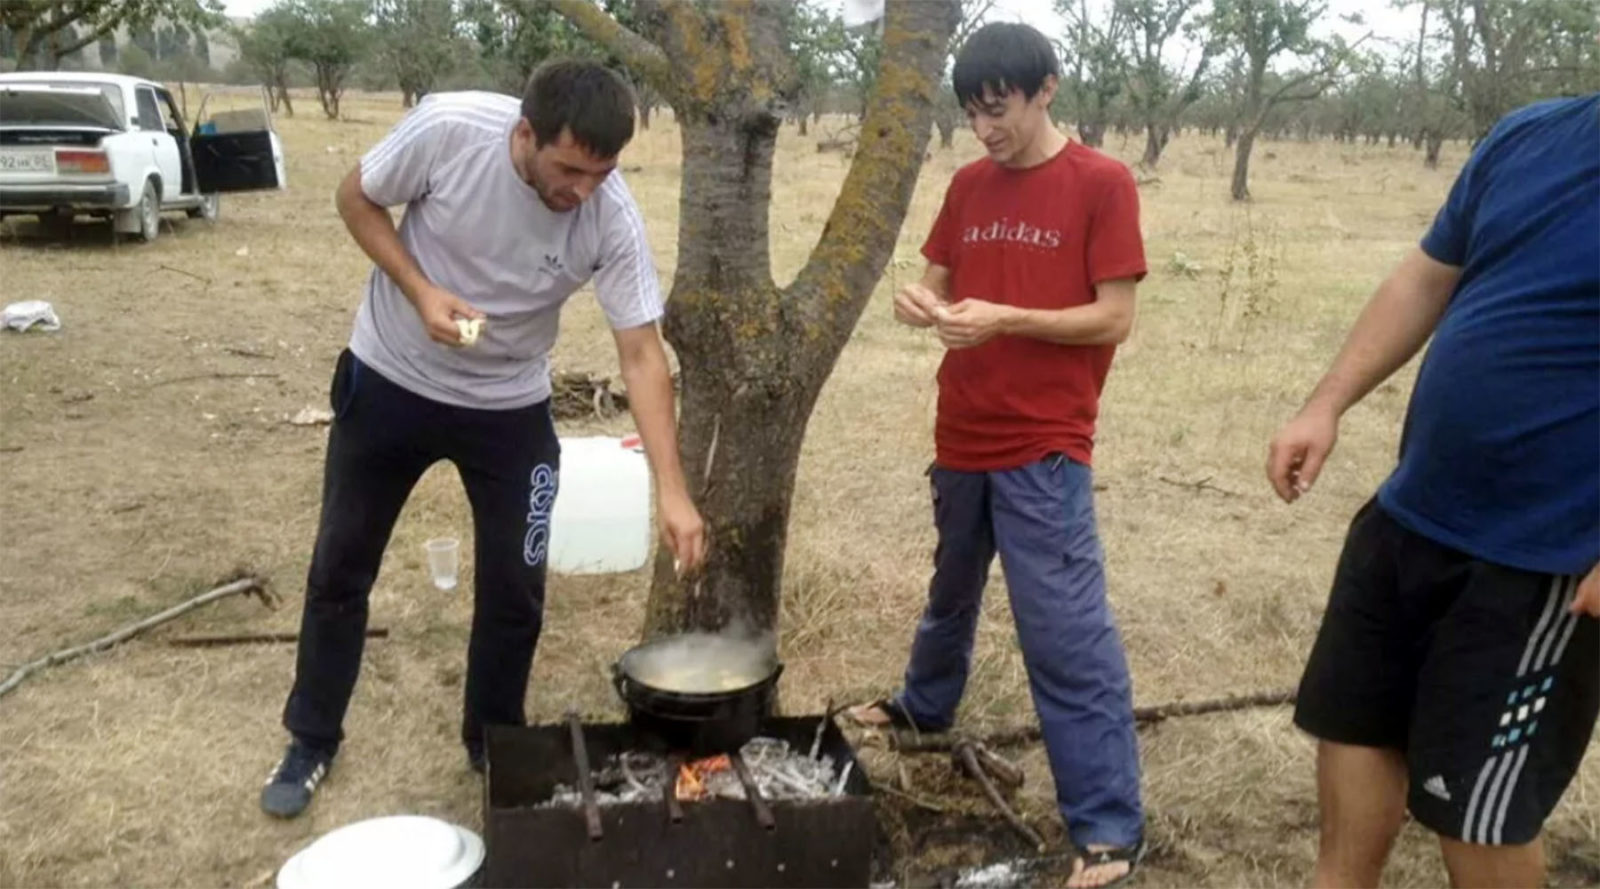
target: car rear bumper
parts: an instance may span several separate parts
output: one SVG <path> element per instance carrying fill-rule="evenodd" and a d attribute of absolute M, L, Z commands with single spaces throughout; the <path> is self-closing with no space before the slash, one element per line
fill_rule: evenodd
<path fill-rule="evenodd" d="M 117 183 L 78 185 L 49 184 L 37 185 L 0 185 L 0 212 L 28 212 L 62 208 L 85 209 L 112 209 L 126 207 L 129 203 L 129 190 L 126 184 Z"/>

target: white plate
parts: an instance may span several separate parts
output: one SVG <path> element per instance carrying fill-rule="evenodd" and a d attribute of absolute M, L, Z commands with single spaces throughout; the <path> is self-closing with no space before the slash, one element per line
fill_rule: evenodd
<path fill-rule="evenodd" d="M 38 173 L 55 174 L 56 168 L 54 151 L 50 149 L 39 150 L 17 149 L 0 150 L 0 173 Z"/>
<path fill-rule="evenodd" d="M 277 889 L 358 889 L 362 887 L 383 887 L 387 889 L 455 889 L 475 874 L 484 860 L 484 843 L 474 832 L 443 821 L 425 816 L 391 816 L 356 822 L 328 833 L 291 858 L 278 873 Z"/>

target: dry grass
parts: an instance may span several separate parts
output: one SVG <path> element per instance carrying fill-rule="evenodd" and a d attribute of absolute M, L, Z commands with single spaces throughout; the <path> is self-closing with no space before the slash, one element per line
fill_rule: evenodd
<path fill-rule="evenodd" d="M 280 122 L 292 164 L 289 193 L 227 199 L 218 226 L 177 221 L 154 247 L 118 247 L 87 225 L 66 245 L 45 244 L 21 221 L 0 242 L 0 283 L 5 299 L 51 299 L 67 325 L 58 335 L 6 336 L 0 344 L 0 512 L 7 553 L 0 575 L 0 663 L 15 663 L 103 632 L 190 595 L 242 564 L 272 577 L 289 606 L 274 615 L 243 599 L 189 617 L 175 632 L 294 630 L 319 501 L 323 432 L 281 422 L 304 406 L 323 404 L 333 359 L 346 338 L 367 265 L 330 208 L 333 183 L 400 113 L 394 96 L 352 96 L 346 123 L 320 121 L 308 96 L 299 118 Z M 1226 201 L 1227 157 L 1221 145 L 1188 135 L 1175 141 L 1157 181 L 1142 190 L 1150 265 L 1137 332 L 1121 352 L 1106 395 L 1096 474 L 1115 602 L 1142 703 L 1290 685 L 1311 641 L 1346 520 L 1390 468 L 1410 379 L 1408 372 L 1355 409 L 1316 495 L 1292 510 L 1273 501 L 1260 475 L 1265 442 L 1321 371 L 1375 280 L 1420 235 L 1464 154 L 1448 148 L 1443 171 L 1425 171 L 1412 151 L 1319 144 L 1262 144 L 1249 209 Z M 255 790 L 280 749 L 279 712 L 293 672 L 292 646 L 178 651 L 153 638 L 43 674 L 0 703 L 0 885 L 257 885 L 312 836 L 359 817 L 420 811 L 479 826 L 481 797 L 455 740 L 470 602 L 427 585 L 420 542 L 443 531 L 471 535 L 465 500 L 452 471 L 440 465 L 427 476 L 403 514 L 372 599 L 372 620 L 392 635 L 370 644 L 339 765 L 306 818 L 279 824 L 256 811 Z M 976 147 L 967 135 L 928 162 L 892 267 L 815 411 L 801 464 L 784 604 L 785 702 L 793 711 L 888 688 L 896 681 L 923 596 L 932 538 L 923 469 L 930 458 L 937 344 L 889 321 L 888 293 L 918 269 L 917 248 L 952 172 Z M 1311 746 L 1278 711 L 1178 720 L 1142 734 L 1153 854 L 1144 885 L 1291 885 L 1305 882 L 1316 844 Z M 543 721 L 572 706 L 597 716 L 620 714 L 602 672 L 640 626 L 647 579 L 644 575 L 554 579 L 527 709 Z M 772 248 L 780 282 L 799 269 L 825 218 L 846 164 L 785 129 L 774 187 Z M 1031 719 L 1025 680 L 997 570 L 963 719 L 975 725 Z M 676 257 L 678 140 L 668 120 L 642 136 L 624 158 L 665 277 Z M 1593 755 L 1550 824 L 1555 884 L 1600 882 L 1600 758 Z M 597 309 L 582 297 L 570 309 L 556 359 L 564 368 L 610 373 L 615 359 Z M 1430 839 L 1408 828 L 1388 875 L 1397 886 L 1445 882 Z M 1041 825 L 1052 823 L 1047 774 L 1034 751 L 1024 808 Z M 247 372 L 277 376 L 154 383 L 197 374 Z M 619 422 L 569 426 L 564 433 L 621 432 Z M 1160 480 L 1209 480 L 1227 493 L 1176 487 Z M 1111 151 L 1130 160 L 1142 143 L 1112 139 Z M 1171 263 L 1177 251 L 1202 268 L 1185 274 Z"/>

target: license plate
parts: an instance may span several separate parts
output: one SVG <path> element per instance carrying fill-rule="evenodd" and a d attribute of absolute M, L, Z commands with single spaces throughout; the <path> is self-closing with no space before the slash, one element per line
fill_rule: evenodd
<path fill-rule="evenodd" d="M 0 172 L 47 173 L 53 174 L 56 170 L 54 152 L 50 150 L 36 151 L 10 150 L 0 152 Z"/>

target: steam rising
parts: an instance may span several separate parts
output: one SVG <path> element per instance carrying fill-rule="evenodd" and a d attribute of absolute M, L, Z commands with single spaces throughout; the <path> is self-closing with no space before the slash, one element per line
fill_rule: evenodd
<path fill-rule="evenodd" d="M 625 655 L 620 665 L 631 679 L 656 689 L 687 694 L 699 694 L 732 691 L 755 685 L 768 677 L 776 666 L 776 641 L 773 632 L 755 633 L 742 623 L 730 626 L 719 633 L 691 633 L 658 639 Z"/>

